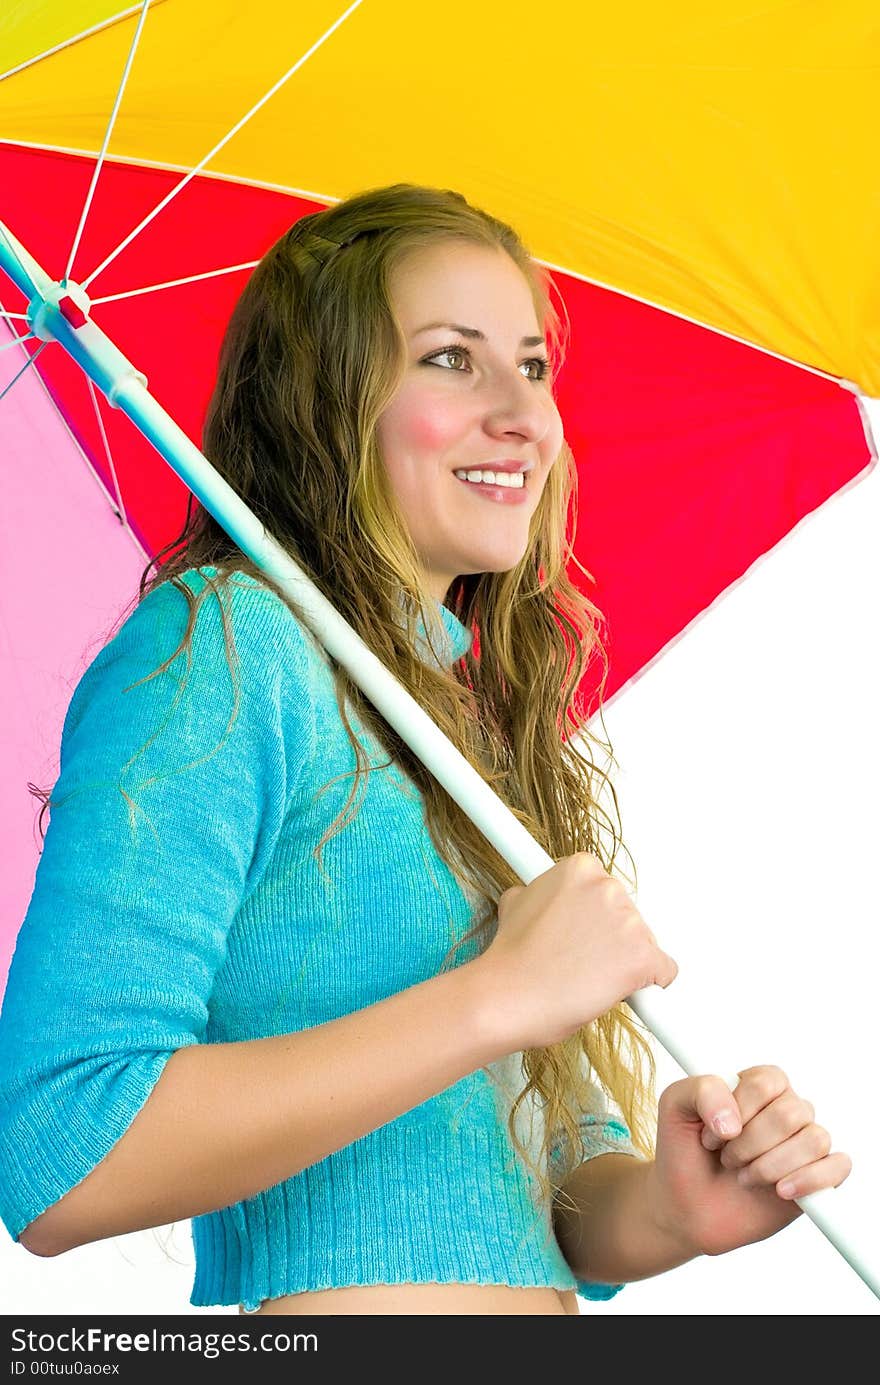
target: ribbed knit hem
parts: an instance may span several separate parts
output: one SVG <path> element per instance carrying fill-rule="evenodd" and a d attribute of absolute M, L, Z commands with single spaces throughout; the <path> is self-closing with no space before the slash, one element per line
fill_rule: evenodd
<path fill-rule="evenodd" d="M 528 1188 L 532 1183 L 503 1131 L 477 1127 L 451 1131 L 446 1126 L 406 1124 L 397 1120 L 250 1200 L 192 1220 L 196 1270 L 190 1302 L 195 1306 L 240 1304 L 252 1311 L 266 1299 L 304 1291 L 369 1284 L 452 1282 L 574 1289 L 577 1285 L 553 1233 L 549 1210 L 538 1210 Z"/>
<path fill-rule="evenodd" d="M 97 1055 L 66 1068 L 60 1059 L 55 1086 L 27 1091 L 27 1100 L 19 1100 L 15 1090 L 7 1108 L 0 1096 L 0 1218 L 15 1241 L 29 1224 L 87 1177 L 123 1135 L 146 1102 L 171 1055 L 171 1050 L 138 1054 L 129 1061 L 114 1054 Z M 91 1082 L 91 1101 L 77 1101 L 77 1094 Z"/>

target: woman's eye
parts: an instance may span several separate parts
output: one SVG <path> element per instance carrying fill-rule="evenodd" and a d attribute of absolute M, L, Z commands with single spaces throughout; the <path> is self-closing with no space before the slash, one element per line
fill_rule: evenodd
<path fill-rule="evenodd" d="M 534 380 L 544 380 L 549 376 L 550 370 L 550 364 L 548 360 L 542 357 L 534 358 L 522 363 L 525 365 L 532 365 L 538 367 L 538 373 L 533 376 Z"/>
<path fill-rule="evenodd" d="M 449 346 L 444 350 L 438 350 L 437 355 L 430 358 L 437 361 L 437 356 L 460 356 L 462 360 L 467 360 L 467 352 L 463 352 L 459 346 Z"/>
<path fill-rule="evenodd" d="M 448 346 L 424 359 L 426 363 L 432 363 L 439 358 L 448 357 L 460 357 L 467 361 L 471 360 L 471 354 L 468 349 L 460 346 Z M 542 381 L 548 377 L 550 370 L 549 362 L 545 358 L 535 357 L 521 363 L 523 365 L 537 367 L 537 372 L 531 378 L 537 381 Z"/>
<path fill-rule="evenodd" d="M 433 361 L 440 357 L 450 357 L 459 356 L 465 359 L 469 359 L 469 353 L 465 350 L 459 347 L 450 347 L 443 349 L 427 359 Z"/>

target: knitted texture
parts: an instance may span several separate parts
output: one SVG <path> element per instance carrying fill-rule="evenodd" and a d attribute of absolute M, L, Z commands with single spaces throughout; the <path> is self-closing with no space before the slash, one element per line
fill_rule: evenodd
<path fill-rule="evenodd" d="M 331 662 L 316 638 L 266 586 L 239 572 L 223 600 L 236 647 L 239 696 L 236 715 L 219 602 L 210 592 L 198 610 L 190 665 L 183 653 L 153 679 L 147 676 L 175 651 L 187 626 L 187 601 L 169 582 L 152 589 L 89 666 L 76 687 L 63 726 L 59 776 L 30 904 L 18 936 L 0 1016 L 0 1218 L 13 1238 L 95 1168 L 128 1128 L 176 1050 L 184 1045 L 242 1041 L 303 1030 L 355 1011 L 438 974 L 451 942 L 472 924 L 474 904 L 432 845 L 417 788 L 349 710 L 371 765 L 354 818 L 323 846 L 320 866 L 312 852 L 349 794 L 356 761 L 336 705 Z M 461 1282 L 575 1288 L 586 1298 L 609 1298 L 623 1286 L 576 1281 L 553 1234 L 551 1215 L 508 1134 L 509 1102 L 524 1085 L 520 1052 L 471 1074 L 398 1118 L 254 1197 L 190 1220 L 196 1264 L 191 1304 L 257 1306 L 267 1297 L 332 1287 L 403 1282 Z M 470 632 L 439 602 L 433 652 L 420 638 L 420 656 L 452 665 L 470 646 Z M 626 1127 L 599 1105 L 583 1122 L 587 1158 L 609 1150 L 633 1153 Z M 189 570 L 184 579 L 194 594 L 205 584 L 201 571 Z M 452 960 L 457 966 L 476 954 L 473 939 Z"/>

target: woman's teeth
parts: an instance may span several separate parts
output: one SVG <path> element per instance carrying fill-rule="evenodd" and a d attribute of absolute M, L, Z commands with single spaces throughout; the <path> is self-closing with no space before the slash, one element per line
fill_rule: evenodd
<path fill-rule="evenodd" d="M 506 473 L 487 471 L 472 471 L 458 470 L 454 472 L 456 477 L 463 480 L 478 483 L 505 486 L 512 488 L 523 488 L 525 484 L 525 477 L 523 473 Z"/>

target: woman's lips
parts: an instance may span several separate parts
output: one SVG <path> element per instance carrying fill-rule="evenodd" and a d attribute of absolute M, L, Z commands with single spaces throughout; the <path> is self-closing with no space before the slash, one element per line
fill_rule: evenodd
<path fill-rule="evenodd" d="M 528 480 L 522 487 L 514 487 L 467 481 L 463 481 L 460 477 L 453 476 L 457 483 L 469 489 L 479 496 L 501 504 L 522 504 L 527 497 Z"/>

